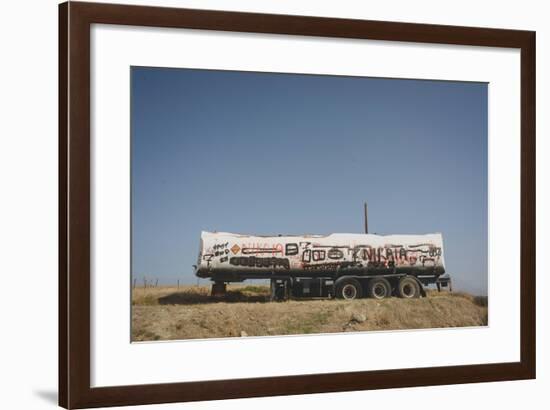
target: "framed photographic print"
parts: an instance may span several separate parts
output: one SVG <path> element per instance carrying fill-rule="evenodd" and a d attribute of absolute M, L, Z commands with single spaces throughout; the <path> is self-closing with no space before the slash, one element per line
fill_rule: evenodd
<path fill-rule="evenodd" d="M 68 2 L 59 6 L 59 234 L 59 402 L 65 408 L 78 408 L 524 379 L 535 378 L 535 33 L 527 31 L 121 5 Z"/>

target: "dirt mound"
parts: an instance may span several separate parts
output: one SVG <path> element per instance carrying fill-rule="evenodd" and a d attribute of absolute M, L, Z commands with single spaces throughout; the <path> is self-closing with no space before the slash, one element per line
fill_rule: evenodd
<path fill-rule="evenodd" d="M 431 292 L 424 298 L 408 300 L 395 298 L 381 300 L 363 299 L 350 301 L 322 299 L 294 300 L 283 302 L 269 302 L 269 288 L 261 286 L 231 286 L 225 298 L 212 299 L 208 294 L 208 287 L 191 287 L 134 289 L 132 301 L 132 337 L 134 341 L 257 336 L 278 335 L 328 333 L 358 331 L 483 326 L 487 325 L 487 298 L 474 296 L 465 293 Z"/>

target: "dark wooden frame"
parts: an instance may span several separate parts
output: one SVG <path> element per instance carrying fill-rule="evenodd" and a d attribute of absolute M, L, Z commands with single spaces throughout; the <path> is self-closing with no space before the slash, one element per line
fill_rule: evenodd
<path fill-rule="evenodd" d="M 536 375 L 535 334 L 535 32 L 525 31 L 296 16 L 277 15 L 70 2 L 59 5 L 59 405 L 68 408 L 77 408 L 298 394 L 509 380 L 532 379 Z M 217 30 L 447 44 L 516 48 L 521 50 L 521 320 L 521 358 L 520 362 L 488 364 L 306 375 L 197 382 L 90 388 L 90 26 L 94 23 Z"/>

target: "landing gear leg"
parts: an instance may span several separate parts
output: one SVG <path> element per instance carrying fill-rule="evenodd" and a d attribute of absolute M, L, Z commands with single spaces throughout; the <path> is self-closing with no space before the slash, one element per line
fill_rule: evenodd
<path fill-rule="evenodd" d="M 287 280 L 271 280 L 271 301 L 283 301 L 287 299 L 289 291 L 289 285 Z"/>
<path fill-rule="evenodd" d="M 216 297 L 222 297 L 226 295 L 226 283 L 224 282 L 216 282 L 212 285 L 211 292 L 211 296 Z"/>

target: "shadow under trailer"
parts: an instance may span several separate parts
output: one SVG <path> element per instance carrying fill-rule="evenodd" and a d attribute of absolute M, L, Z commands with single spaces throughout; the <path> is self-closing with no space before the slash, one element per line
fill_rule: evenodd
<path fill-rule="evenodd" d="M 426 295 L 425 286 L 434 285 L 440 290 L 442 286 L 451 290 L 451 278 L 445 272 L 442 234 L 437 233 L 421 235 L 342 234 L 290 236 L 286 235 L 270 236 L 255 236 L 218 232 L 202 232 L 198 262 L 194 267 L 196 276 L 213 280 L 212 296 L 221 296 L 225 294 L 227 283 L 242 282 L 247 279 L 270 279 L 272 300 L 284 300 L 289 298 L 316 297 L 351 299 L 366 297 L 381 299 L 388 297 L 417 298 Z"/>

